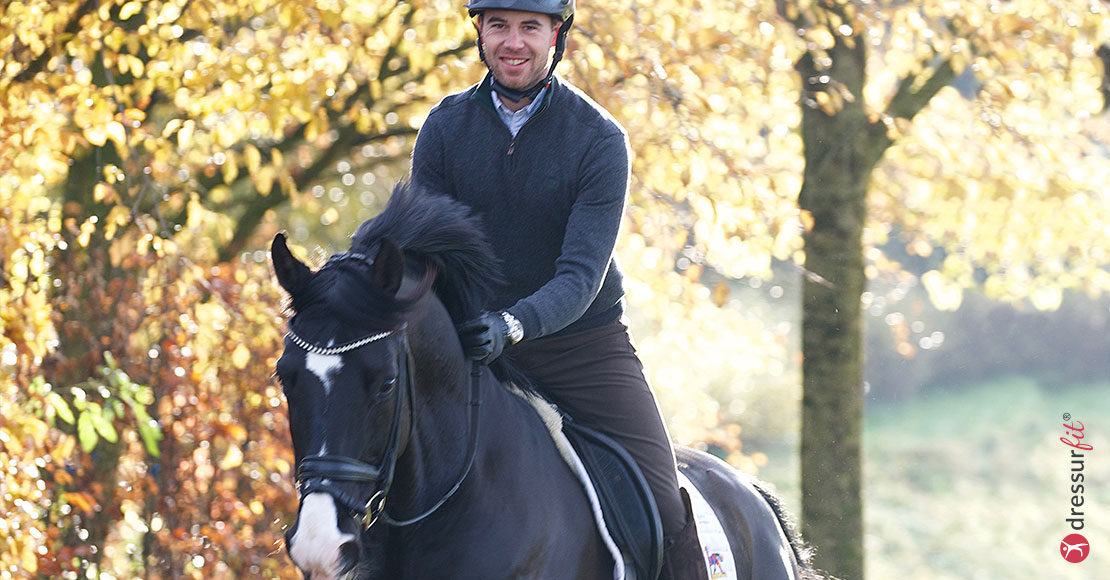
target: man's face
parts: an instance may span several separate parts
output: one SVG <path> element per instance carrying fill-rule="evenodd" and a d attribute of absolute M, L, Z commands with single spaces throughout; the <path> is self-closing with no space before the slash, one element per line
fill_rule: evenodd
<path fill-rule="evenodd" d="M 505 10 L 487 10 L 479 16 L 479 26 L 487 63 L 498 82 L 509 88 L 520 90 L 528 88 L 547 76 L 550 49 L 554 42 L 557 29 L 550 16 L 543 14 Z"/>

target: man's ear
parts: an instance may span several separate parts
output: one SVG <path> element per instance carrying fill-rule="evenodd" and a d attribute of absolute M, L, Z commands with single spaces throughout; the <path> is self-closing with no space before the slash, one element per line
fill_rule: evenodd
<path fill-rule="evenodd" d="M 563 24 L 562 22 L 557 22 L 554 27 L 552 39 L 551 44 L 552 49 L 556 46 L 559 34 L 559 31 Z"/>

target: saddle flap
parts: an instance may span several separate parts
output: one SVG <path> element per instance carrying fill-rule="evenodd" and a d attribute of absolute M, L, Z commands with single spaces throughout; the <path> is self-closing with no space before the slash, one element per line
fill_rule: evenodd
<path fill-rule="evenodd" d="M 612 537 L 624 556 L 626 569 L 635 571 L 635 578 L 657 579 L 662 563 L 662 533 L 661 522 L 655 500 L 639 467 L 626 450 L 608 436 L 567 419 L 563 424 L 563 432 L 570 441 L 593 481 L 606 525 Z"/>

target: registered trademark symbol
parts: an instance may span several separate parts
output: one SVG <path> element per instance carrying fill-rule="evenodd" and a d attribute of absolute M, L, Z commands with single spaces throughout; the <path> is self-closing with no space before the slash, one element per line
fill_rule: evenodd
<path fill-rule="evenodd" d="M 1069 413 L 1064 413 L 1062 417 L 1063 420 L 1065 421 L 1069 421 L 1071 418 L 1071 414 Z"/>

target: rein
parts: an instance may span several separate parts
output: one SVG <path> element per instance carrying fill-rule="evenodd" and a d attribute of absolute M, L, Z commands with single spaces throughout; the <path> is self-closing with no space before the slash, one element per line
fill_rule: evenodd
<path fill-rule="evenodd" d="M 398 389 L 388 443 L 380 464 L 376 466 L 346 456 L 330 455 L 315 455 L 301 458 L 297 470 L 296 481 L 302 499 L 312 492 L 326 492 L 360 518 L 364 530 L 369 530 L 380 518 L 392 526 L 407 526 L 417 523 L 430 516 L 441 507 L 456 493 L 470 473 L 475 459 L 480 423 L 480 364 L 472 361 L 470 379 L 467 458 L 465 466 L 454 485 L 428 509 L 414 517 L 398 520 L 386 513 L 386 502 L 394 479 L 396 462 L 402 450 L 400 437 L 402 413 L 406 396 L 413 402 L 413 382 L 411 378 L 411 357 L 404 325 L 394 330 L 374 334 L 334 347 L 325 347 L 306 341 L 291 330 L 287 334 L 288 340 L 306 352 L 330 356 L 349 352 L 398 333 L 402 341 L 398 359 Z M 373 490 L 365 502 L 351 496 L 333 485 L 335 481 L 373 485 Z M 413 407 L 410 402 L 409 432 L 405 438 L 406 442 L 411 436 Z"/>
<path fill-rule="evenodd" d="M 471 471 L 476 454 L 480 423 L 480 407 L 482 402 L 480 395 L 480 364 L 476 361 L 472 361 L 470 376 L 470 392 L 469 399 L 470 413 L 468 419 L 468 443 L 465 467 L 456 482 L 444 496 L 424 512 L 412 518 L 401 520 L 396 520 L 384 512 L 384 496 L 382 500 L 381 513 L 389 525 L 399 527 L 414 524 L 428 517 L 442 506 L 456 493 Z M 365 526 L 368 530 L 373 521 Z"/>

